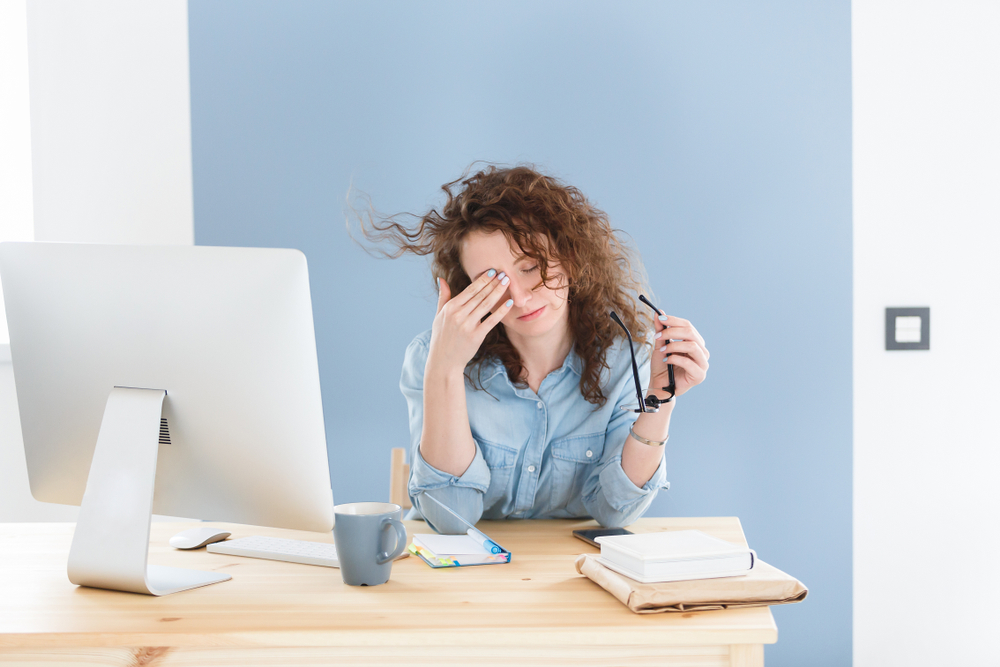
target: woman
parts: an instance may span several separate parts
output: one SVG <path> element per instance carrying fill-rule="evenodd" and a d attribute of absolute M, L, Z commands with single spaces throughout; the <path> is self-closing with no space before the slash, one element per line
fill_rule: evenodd
<path fill-rule="evenodd" d="M 675 403 L 668 392 L 668 356 L 673 367 L 677 397 L 705 379 L 709 355 L 703 338 L 688 321 L 672 316 L 650 317 L 634 300 L 643 290 L 641 267 L 618 240 L 604 213 L 593 207 L 578 190 L 526 167 L 490 168 L 443 186 L 448 199 L 441 211 L 430 210 L 411 231 L 392 219 L 365 230 L 369 238 L 392 241 L 399 251 L 431 256 L 440 294 L 431 330 L 418 335 L 407 348 L 400 385 L 408 403 L 412 447 L 409 492 L 415 508 L 436 531 L 463 534 L 465 527 L 425 495 L 431 495 L 474 524 L 480 519 L 593 517 L 605 527 L 628 525 L 641 515 L 666 483 L 664 448 Z M 621 327 L 608 316 L 614 310 L 637 340 L 641 379 L 648 393 L 663 402 L 658 412 L 635 413 L 621 406 L 638 407 L 629 344 Z"/>

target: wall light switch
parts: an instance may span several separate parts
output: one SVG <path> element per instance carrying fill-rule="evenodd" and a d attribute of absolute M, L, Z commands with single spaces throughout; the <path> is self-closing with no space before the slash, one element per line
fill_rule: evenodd
<path fill-rule="evenodd" d="M 921 329 L 923 318 L 919 316 L 903 316 L 897 315 L 895 318 L 895 342 L 900 343 L 919 343 L 921 340 Z"/>
<path fill-rule="evenodd" d="M 911 307 L 909 308 L 886 308 L 885 334 L 886 338 L 886 350 L 929 350 L 929 307 Z"/>

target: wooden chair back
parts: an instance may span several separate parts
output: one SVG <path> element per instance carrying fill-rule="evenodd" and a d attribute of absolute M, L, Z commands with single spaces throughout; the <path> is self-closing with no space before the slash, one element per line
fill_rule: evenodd
<path fill-rule="evenodd" d="M 411 509 L 411 504 L 407 489 L 410 467 L 406 462 L 406 450 L 403 448 L 392 448 L 391 453 L 390 484 L 390 502 L 399 505 L 404 509 Z"/>

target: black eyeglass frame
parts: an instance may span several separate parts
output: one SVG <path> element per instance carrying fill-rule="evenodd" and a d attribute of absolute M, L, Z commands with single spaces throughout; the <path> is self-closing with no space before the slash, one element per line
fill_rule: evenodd
<path fill-rule="evenodd" d="M 660 389 L 669 393 L 669 398 L 660 400 L 654 393 L 644 397 L 639 377 L 638 368 L 634 350 L 633 340 L 630 332 L 615 311 L 610 311 L 609 315 L 623 330 L 628 338 L 632 369 L 638 404 L 638 409 L 627 406 L 621 406 L 624 409 L 639 413 L 649 412 L 654 413 L 658 411 L 660 405 L 674 400 L 676 388 L 674 377 L 673 364 L 668 364 L 668 377 L 669 385 Z M 662 316 L 663 312 L 650 302 L 645 296 L 640 294 L 638 299 L 648 306 L 658 315 Z"/>

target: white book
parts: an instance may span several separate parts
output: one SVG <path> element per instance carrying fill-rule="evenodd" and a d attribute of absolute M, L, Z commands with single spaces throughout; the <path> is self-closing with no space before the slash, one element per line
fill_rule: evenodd
<path fill-rule="evenodd" d="M 696 579 L 728 577 L 745 575 L 752 569 L 756 559 L 755 552 L 749 548 L 735 545 L 697 530 L 684 530 L 653 533 L 598 537 L 596 541 L 601 545 L 600 562 L 611 569 L 643 583 L 650 583 Z"/>

